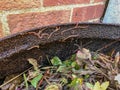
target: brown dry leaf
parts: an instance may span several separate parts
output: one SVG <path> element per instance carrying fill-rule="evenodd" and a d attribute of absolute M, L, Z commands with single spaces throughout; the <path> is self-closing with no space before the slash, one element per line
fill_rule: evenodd
<path fill-rule="evenodd" d="M 82 50 L 78 50 L 77 54 L 76 55 L 76 60 L 79 65 L 83 64 L 81 62 L 81 60 L 86 60 L 87 59 L 91 60 L 91 54 L 89 50 L 84 48 Z"/>
<path fill-rule="evenodd" d="M 30 70 L 29 69 L 28 74 L 27 80 L 30 80 L 38 75 L 40 73 Z"/>
<path fill-rule="evenodd" d="M 115 61 L 117 65 L 120 60 L 120 53 L 118 51 L 117 54 L 115 56 Z"/>
<path fill-rule="evenodd" d="M 33 65 L 35 71 L 39 71 L 38 65 L 39 66 L 36 59 L 30 58 L 28 60 L 31 65 Z"/>
<path fill-rule="evenodd" d="M 39 66 L 36 59 L 30 58 L 28 60 L 31 65 L 33 65 L 34 70 L 30 70 L 28 71 L 28 75 L 27 80 L 29 80 L 37 76 L 38 74 L 39 76 L 40 71 Z"/>

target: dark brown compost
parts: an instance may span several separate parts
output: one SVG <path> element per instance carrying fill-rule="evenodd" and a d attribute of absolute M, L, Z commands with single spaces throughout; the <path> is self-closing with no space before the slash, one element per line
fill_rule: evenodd
<path fill-rule="evenodd" d="M 87 23 L 73 23 L 71 24 L 67 24 L 57 25 L 47 26 L 31 30 L 27 30 L 27 31 L 12 35 L 4 38 L 0 40 L 0 78 L 1 78 L 10 74 L 21 72 L 25 70 L 30 67 L 30 65 L 27 60 L 29 58 L 36 58 L 34 59 L 38 60 L 39 64 L 43 65 L 47 65 L 48 61 L 47 59 L 49 59 L 53 57 L 53 56 L 57 56 L 61 58 L 60 59 L 64 60 L 75 52 L 78 48 L 78 46 L 83 47 L 90 49 L 90 51 L 95 51 L 97 50 L 104 53 L 107 53 L 114 49 L 116 50 L 114 51 L 120 51 L 120 25 L 101 24 Z M 106 49 L 101 49 L 104 48 Z"/>

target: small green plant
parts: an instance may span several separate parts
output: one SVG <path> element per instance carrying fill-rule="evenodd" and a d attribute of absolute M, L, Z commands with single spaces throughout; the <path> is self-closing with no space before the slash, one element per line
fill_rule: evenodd
<path fill-rule="evenodd" d="M 75 90 L 80 90 L 80 86 L 81 88 L 83 83 L 83 78 L 77 78 L 77 77 L 73 79 L 69 85 L 69 86 Z"/>
<path fill-rule="evenodd" d="M 52 65 L 57 66 L 62 64 L 62 61 L 56 56 L 52 58 L 51 61 Z"/>
<path fill-rule="evenodd" d="M 34 86 L 36 88 L 38 83 L 41 79 L 43 75 L 41 74 L 40 74 L 34 78 L 30 81 L 32 86 Z"/>
<path fill-rule="evenodd" d="M 38 61 L 32 58 L 29 58 L 28 60 L 31 65 L 33 65 L 34 71 L 30 72 L 29 73 L 29 77 L 33 78 L 30 80 L 29 79 L 31 78 L 28 79 L 32 86 L 36 88 L 38 83 L 42 78 L 43 76 L 40 72 L 39 66 L 37 62 Z"/>
<path fill-rule="evenodd" d="M 107 90 L 108 86 L 109 86 L 109 82 L 107 80 L 105 83 L 104 81 L 101 85 L 100 82 L 96 82 L 95 85 L 94 85 L 90 83 L 86 83 L 86 86 L 91 90 Z"/>
<path fill-rule="evenodd" d="M 26 89 L 27 90 L 28 90 L 28 84 L 26 74 L 24 73 L 23 75 L 25 83 Z"/>

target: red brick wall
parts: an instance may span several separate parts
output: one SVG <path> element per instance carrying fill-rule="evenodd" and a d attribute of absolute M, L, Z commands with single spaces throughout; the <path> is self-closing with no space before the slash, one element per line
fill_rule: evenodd
<path fill-rule="evenodd" d="M 99 21 L 99 20 L 103 13 L 106 0 L 5 0 L 1 0 L 0 3 L 0 37 L 3 37 L 7 35 L 25 30 L 26 30 L 38 27 L 52 24 L 56 24 L 74 22 L 94 22 Z"/>

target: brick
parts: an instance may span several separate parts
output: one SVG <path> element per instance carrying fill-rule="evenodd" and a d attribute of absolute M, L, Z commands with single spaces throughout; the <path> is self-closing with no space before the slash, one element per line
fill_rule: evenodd
<path fill-rule="evenodd" d="M 32 13 L 20 14 L 10 15 L 6 18 L 8 18 L 8 21 L 11 33 L 15 33 L 20 31 L 27 30 L 34 28 L 36 28 L 42 26 L 54 24 L 66 23 L 69 22 L 70 16 L 70 11 L 68 10 L 61 11 L 63 10 L 59 11 L 55 11 L 47 12 L 43 12 L 39 13 L 41 12 Z"/>
<path fill-rule="evenodd" d="M 74 8 L 73 11 L 72 21 L 75 22 L 77 22 L 82 21 L 80 22 L 85 21 L 86 21 L 94 18 L 95 10 L 94 6 L 90 6 L 88 7 Z"/>
<path fill-rule="evenodd" d="M 95 16 L 93 17 L 97 18 L 101 17 L 103 15 L 104 11 L 105 5 L 97 5 L 95 9 L 96 9 L 95 12 Z"/>
<path fill-rule="evenodd" d="M 102 16 L 104 9 L 104 5 L 94 5 L 96 6 L 91 6 L 78 8 L 74 8 L 73 11 L 72 22 L 80 22 L 87 21 L 92 19 L 99 18 Z"/>
<path fill-rule="evenodd" d="M 14 10 L 12 9 L 16 10 L 14 9 L 20 9 L 31 8 L 40 7 L 41 6 L 40 1 L 41 0 L 0 0 L 0 10 Z"/>
<path fill-rule="evenodd" d="M 105 2 L 107 0 L 96 0 L 93 2 Z"/>
<path fill-rule="evenodd" d="M 2 28 L 2 24 L 0 22 L 0 38 L 4 37 L 3 36 Z"/>
<path fill-rule="evenodd" d="M 53 0 L 55 1 L 47 0 L 43 0 L 43 5 L 46 6 L 53 6 L 64 5 L 77 4 L 82 4 L 89 3 L 91 1 L 89 0 Z"/>
<path fill-rule="evenodd" d="M 83 15 L 83 20 L 86 21 L 92 19 L 94 19 L 95 13 L 95 6 L 90 6 L 86 8 L 86 12 L 84 16 Z"/>

